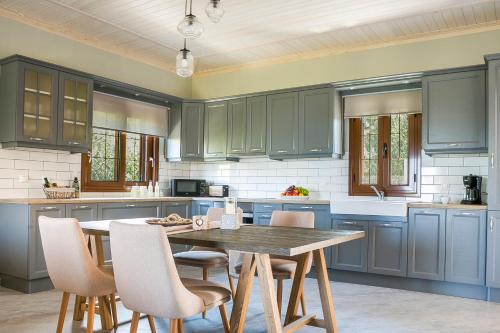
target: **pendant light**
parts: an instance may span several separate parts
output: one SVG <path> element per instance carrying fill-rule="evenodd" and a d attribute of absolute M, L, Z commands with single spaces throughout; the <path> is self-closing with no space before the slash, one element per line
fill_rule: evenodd
<path fill-rule="evenodd" d="M 180 50 L 177 56 L 176 57 L 176 74 L 181 77 L 191 77 L 194 71 L 194 59 L 192 54 L 191 51 L 186 48 L 186 39 L 184 39 L 184 48 Z"/>
<path fill-rule="evenodd" d="M 190 0 L 189 15 L 187 11 L 187 6 L 188 0 L 186 0 L 185 5 L 185 16 L 183 20 L 178 24 L 177 28 L 180 33 L 187 39 L 195 39 L 201 36 L 204 30 L 203 24 L 198 20 L 196 16 L 192 14 L 192 0 Z"/>
<path fill-rule="evenodd" d="M 209 0 L 209 2 L 205 8 L 205 11 L 210 20 L 214 23 L 218 23 L 222 18 L 225 12 L 220 0 Z"/>

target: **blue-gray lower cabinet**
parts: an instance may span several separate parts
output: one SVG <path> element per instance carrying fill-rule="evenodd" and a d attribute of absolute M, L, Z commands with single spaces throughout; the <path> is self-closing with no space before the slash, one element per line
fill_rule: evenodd
<path fill-rule="evenodd" d="M 446 253 L 445 280 L 449 282 L 465 283 L 470 284 L 481 285 L 485 285 L 486 235 L 486 211 L 470 210 L 472 211 L 458 210 L 451 210 L 447 210 L 446 225 Z"/>
<path fill-rule="evenodd" d="M 315 228 L 322 230 L 332 230 L 332 222 L 331 218 L 330 205 L 320 205 L 298 204 L 283 204 L 283 211 L 292 211 L 313 212 L 315 217 Z M 332 247 L 322 249 L 324 250 L 325 259 L 327 264 L 327 268 L 331 268 L 332 252 Z"/>
<path fill-rule="evenodd" d="M 332 261 L 331 265 L 333 269 L 363 272 L 367 272 L 368 268 L 367 261 L 369 228 L 369 222 L 365 221 L 337 220 L 333 220 L 333 228 L 339 230 L 349 230 L 364 231 L 366 236 L 362 239 L 352 241 L 337 245 L 332 247 Z"/>
<path fill-rule="evenodd" d="M 368 272 L 372 273 L 397 276 L 407 276 L 407 236 L 408 226 L 406 222 L 370 222 L 369 229 Z"/>
<path fill-rule="evenodd" d="M 37 205 L 30 206 L 29 211 L 30 216 L 28 249 L 29 253 L 28 258 L 28 279 L 31 280 L 41 278 L 48 277 L 48 273 L 46 265 L 38 222 L 38 218 L 41 216 L 56 218 L 62 218 L 66 217 L 66 210 L 65 205 L 58 204 L 54 205 L 39 206 Z"/>
<path fill-rule="evenodd" d="M 497 224 L 500 223 L 500 211 L 488 211 L 487 249 L 486 281 L 486 286 L 494 288 L 500 288 L 500 226 Z"/>
<path fill-rule="evenodd" d="M 269 225 L 270 223 L 272 213 L 264 212 L 260 212 L 262 213 L 254 213 L 253 224 L 258 225 Z"/>
<path fill-rule="evenodd" d="M 123 219 L 137 218 L 152 217 L 160 217 L 161 213 L 161 202 L 136 202 L 134 203 L 125 204 L 121 203 L 106 203 L 98 205 L 98 220 Z"/>
<path fill-rule="evenodd" d="M 188 201 L 183 201 L 179 202 L 166 202 L 162 203 L 162 216 L 165 217 L 169 216 L 171 214 L 177 214 L 182 217 L 185 218 L 190 218 L 191 216 L 191 203 Z"/>
<path fill-rule="evenodd" d="M 208 200 L 206 201 L 193 201 L 192 206 L 192 216 L 201 215 L 206 215 L 208 211 L 208 209 L 214 207 L 214 201 L 210 201 Z"/>
<path fill-rule="evenodd" d="M 444 209 L 410 208 L 409 213 L 408 255 L 408 277 L 444 281 L 446 229 L 446 214 Z"/>

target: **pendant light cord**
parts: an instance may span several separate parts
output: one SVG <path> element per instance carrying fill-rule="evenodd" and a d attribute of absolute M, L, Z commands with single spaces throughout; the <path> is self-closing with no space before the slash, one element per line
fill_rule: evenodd
<path fill-rule="evenodd" d="M 190 0 L 190 15 L 192 15 L 192 0 Z"/>
<path fill-rule="evenodd" d="M 185 3 L 185 17 L 187 14 L 187 4 L 188 0 L 186 0 Z"/>

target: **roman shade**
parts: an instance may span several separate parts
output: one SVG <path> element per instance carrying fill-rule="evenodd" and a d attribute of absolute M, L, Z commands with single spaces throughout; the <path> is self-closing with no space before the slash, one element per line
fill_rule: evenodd
<path fill-rule="evenodd" d="M 344 118 L 357 118 L 365 116 L 385 115 L 407 113 L 422 113 L 422 96 L 421 89 L 416 89 L 414 90 L 394 91 L 388 92 L 358 95 L 349 95 L 344 97 Z"/>
<path fill-rule="evenodd" d="M 165 136 L 167 124 L 167 107 L 152 104 L 97 92 L 94 92 L 93 99 L 93 126 L 103 128 L 157 136 Z"/>

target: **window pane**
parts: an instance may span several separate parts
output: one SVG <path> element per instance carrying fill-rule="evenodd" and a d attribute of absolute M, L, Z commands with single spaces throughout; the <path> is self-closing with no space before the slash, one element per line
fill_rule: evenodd
<path fill-rule="evenodd" d="M 391 121 L 390 164 L 390 179 L 391 185 L 408 185 L 409 181 L 408 180 L 408 152 L 409 148 L 408 133 L 408 115 L 404 114 L 397 115 L 391 115 Z"/>
<path fill-rule="evenodd" d="M 93 129 L 92 144 L 91 175 L 91 181 L 117 181 L 117 163 L 115 156 L 116 156 L 118 132 L 117 131 L 95 128 Z"/>
<path fill-rule="evenodd" d="M 126 136 L 126 170 L 125 179 L 127 182 L 142 181 L 141 168 L 141 135 L 137 134 L 127 133 Z"/>
<path fill-rule="evenodd" d="M 378 116 L 369 116 L 367 117 L 362 117 L 362 152 L 363 152 L 361 164 L 362 171 L 361 184 L 368 185 L 373 184 L 377 184 L 378 164 Z"/>

